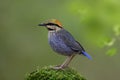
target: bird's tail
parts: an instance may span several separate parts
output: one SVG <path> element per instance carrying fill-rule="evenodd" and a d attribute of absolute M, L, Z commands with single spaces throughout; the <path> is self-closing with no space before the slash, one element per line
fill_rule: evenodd
<path fill-rule="evenodd" d="M 89 54 L 84 51 L 82 51 L 82 54 L 87 57 L 87 58 L 91 60 L 92 58 Z"/>

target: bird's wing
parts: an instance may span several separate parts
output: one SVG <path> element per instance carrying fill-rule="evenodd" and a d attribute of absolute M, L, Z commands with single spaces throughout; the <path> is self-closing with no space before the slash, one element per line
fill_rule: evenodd
<path fill-rule="evenodd" d="M 61 30 L 63 31 L 59 33 L 59 36 L 67 46 L 71 48 L 73 51 L 78 52 L 84 51 L 84 50 L 80 43 L 76 41 L 72 35 L 67 31 L 65 30 Z"/>
<path fill-rule="evenodd" d="M 75 52 L 80 53 L 78 54 L 83 54 L 85 56 L 89 59 L 92 59 L 90 55 L 87 53 L 85 51 L 81 44 L 75 40 L 73 36 L 68 32 L 66 30 L 62 30 L 62 32 L 58 33 L 60 39 L 62 39 L 64 43 L 65 44 L 69 47 Z"/>

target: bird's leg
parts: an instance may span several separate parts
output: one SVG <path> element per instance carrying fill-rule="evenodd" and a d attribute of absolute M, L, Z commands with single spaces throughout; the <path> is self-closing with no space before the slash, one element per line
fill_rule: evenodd
<path fill-rule="evenodd" d="M 67 58 L 63 63 L 62 65 L 54 67 L 54 69 L 62 69 L 67 67 L 75 55 L 74 54 L 70 56 L 67 56 Z"/>
<path fill-rule="evenodd" d="M 72 56 L 67 56 L 67 58 L 60 67 L 64 68 L 67 67 L 75 55 L 70 55 Z"/>

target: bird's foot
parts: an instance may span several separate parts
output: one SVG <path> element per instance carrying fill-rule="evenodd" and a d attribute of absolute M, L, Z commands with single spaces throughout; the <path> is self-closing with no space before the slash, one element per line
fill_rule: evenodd
<path fill-rule="evenodd" d="M 67 68 L 67 66 L 59 65 L 51 68 L 58 70 L 62 70 L 66 68 Z"/>
<path fill-rule="evenodd" d="M 56 66 L 54 67 L 53 68 L 53 69 L 58 70 L 62 70 L 64 69 L 60 66 L 58 66 L 60 67 Z"/>

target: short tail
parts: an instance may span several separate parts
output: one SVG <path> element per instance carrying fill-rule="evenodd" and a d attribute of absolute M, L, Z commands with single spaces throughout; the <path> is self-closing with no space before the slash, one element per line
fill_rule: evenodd
<path fill-rule="evenodd" d="M 88 58 L 88 59 L 92 60 L 92 58 L 89 54 L 84 51 L 82 51 L 82 54 Z"/>

